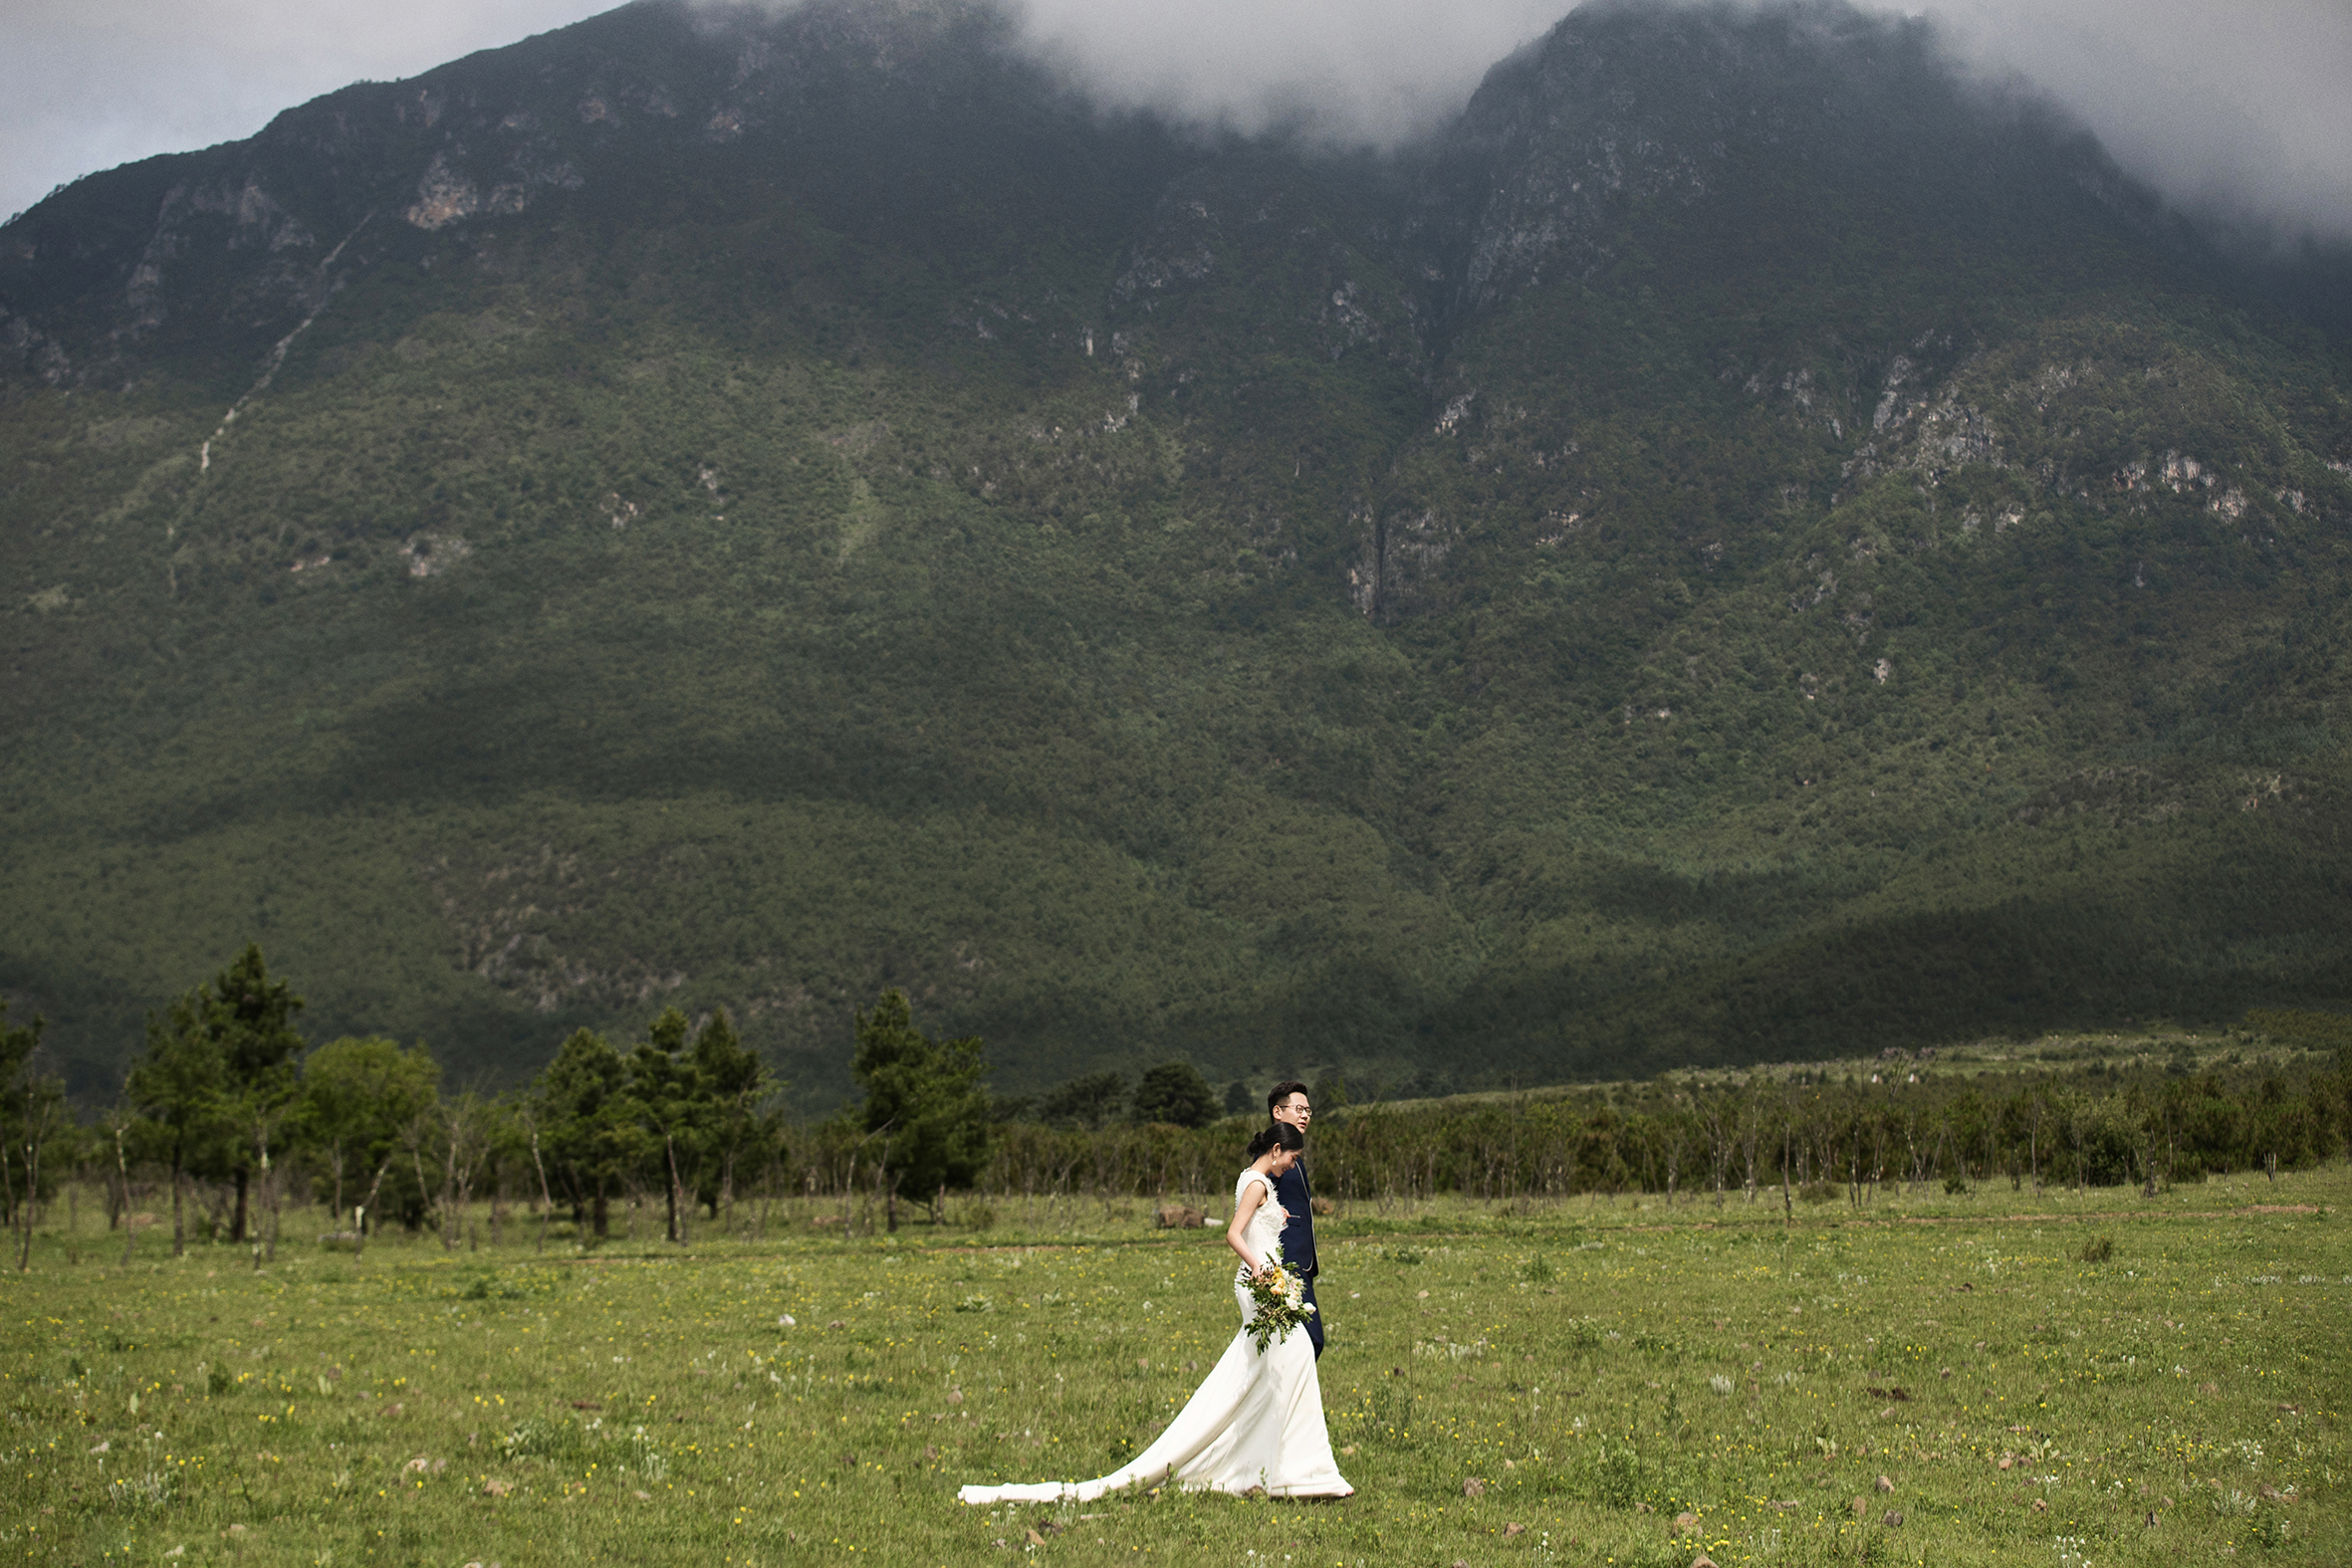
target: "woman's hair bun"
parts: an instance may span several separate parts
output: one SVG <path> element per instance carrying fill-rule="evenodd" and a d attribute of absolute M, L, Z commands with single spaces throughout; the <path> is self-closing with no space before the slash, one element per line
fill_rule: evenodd
<path fill-rule="evenodd" d="M 1304 1137 L 1295 1126 L 1288 1123 L 1272 1122 L 1252 1140 L 1248 1147 L 1248 1157 L 1254 1160 L 1277 1148 L 1295 1151 L 1304 1148 Z"/>

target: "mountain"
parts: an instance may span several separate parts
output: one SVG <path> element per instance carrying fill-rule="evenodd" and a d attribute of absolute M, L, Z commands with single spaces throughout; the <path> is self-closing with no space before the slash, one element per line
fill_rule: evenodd
<path fill-rule="evenodd" d="M 2234 259 L 2170 213 L 2053 113 L 1965 85 L 1925 29 L 1819 3 L 1750 9 L 1589 4 L 1494 70 L 1453 126 L 1392 156 L 1210 133 L 1090 106 L 985 5 L 823 0 L 780 14 L 654 3 L 287 112 L 254 139 L 87 177 L 0 229 L 0 572 L 8 583 L 0 991 L 51 1015 L 78 1093 L 105 1095 L 149 1008 L 252 937 L 310 998 L 310 1028 L 421 1035 L 467 1076 L 528 1072 L 568 1029 L 727 1005 L 812 1106 L 841 1093 L 849 1008 L 895 983 L 932 1026 L 984 1034 L 1006 1090 L 1183 1055 L 1217 1078 L 1316 1067 L 1419 1091 L 2347 1000 L 2346 651 L 2352 608 L 2352 405 L 2325 265 Z"/>

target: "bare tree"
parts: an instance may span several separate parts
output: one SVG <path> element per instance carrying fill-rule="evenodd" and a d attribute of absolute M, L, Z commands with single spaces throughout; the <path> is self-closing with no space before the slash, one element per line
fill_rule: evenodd
<path fill-rule="evenodd" d="M 1749 1203 L 1756 1203 L 1758 1195 L 1758 1148 L 1764 1120 L 1763 1096 L 1753 1084 L 1743 1094 L 1739 1111 L 1739 1136 L 1745 1164 L 1745 1190 Z"/>
<path fill-rule="evenodd" d="M 30 1247 L 35 1226 L 35 1207 L 39 1200 L 41 1155 L 48 1138 L 64 1116 L 64 1094 L 61 1080 L 38 1073 L 40 1042 L 47 1020 L 37 1013 L 29 1026 L 6 1028 L 4 1006 L 0 1006 L 0 1062 L 6 1066 L 5 1113 L 13 1153 L 20 1162 L 24 1181 L 19 1256 L 19 1272 L 29 1270 Z M 9 1203 L 11 1218 L 16 1218 L 17 1196 L 9 1157 L 0 1154 L 0 1194 Z"/>
<path fill-rule="evenodd" d="M 441 1239 L 445 1251 L 454 1249 L 457 1226 L 493 1142 L 495 1107 L 470 1090 L 453 1099 L 440 1102 L 436 1109 L 442 1161 L 441 1204 Z"/>
<path fill-rule="evenodd" d="M 126 1268 L 132 1260 L 137 1227 L 132 1213 L 126 1142 L 133 1121 L 126 1100 L 118 1100 L 107 1113 L 104 1123 L 114 1145 L 118 1180 L 119 1185 L 124 1242 L 121 1264 Z"/>
<path fill-rule="evenodd" d="M 1716 1207 L 1720 1210 L 1725 1205 L 1725 1174 L 1729 1159 L 1731 1140 L 1728 1132 L 1724 1096 L 1721 1092 L 1709 1095 L 1702 1089 L 1699 1100 L 1699 1112 L 1707 1140 L 1710 1156 Z"/>

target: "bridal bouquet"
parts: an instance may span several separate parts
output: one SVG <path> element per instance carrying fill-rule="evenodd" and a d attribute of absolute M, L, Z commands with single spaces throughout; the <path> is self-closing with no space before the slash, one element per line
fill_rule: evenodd
<path fill-rule="evenodd" d="M 1250 1289 L 1255 1309 L 1246 1329 L 1261 1354 L 1315 1312 L 1315 1305 L 1304 1301 L 1304 1281 L 1284 1266 L 1279 1251 L 1271 1257 L 1269 1271 L 1250 1275 Z"/>

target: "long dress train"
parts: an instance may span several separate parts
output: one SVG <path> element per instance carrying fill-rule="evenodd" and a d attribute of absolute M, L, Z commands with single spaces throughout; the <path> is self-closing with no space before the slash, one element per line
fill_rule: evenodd
<path fill-rule="evenodd" d="M 1245 1269 L 1236 1268 L 1235 1288 L 1245 1324 L 1185 1408 L 1145 1451 L 1119 1469 L 1093 1480 L 963 1486 L 958 1497 L 966 1504 L 1044 1501 L 1088 1501 L 1120 1488 L 1173 1481 L 1184 1489 L 1243 1493 L 1262 1486 L 1273 1497 L 1338 1497 L 1354 1491 L 1336 1467 L 1321 1404 L 1316 1360 L 1304 1329 L 1294 1328 L 1260 1352 L 1246 1329 L 1254 1310 Z M 1252 1181 L 1268 1189 L 1245 1233 L 1258 1255 L 1271 1256 L 1279 1245 L 1282 1214 L 1266 1177 L 1250 1168 L 1237 1181 L 1236 1203 Z"/>

